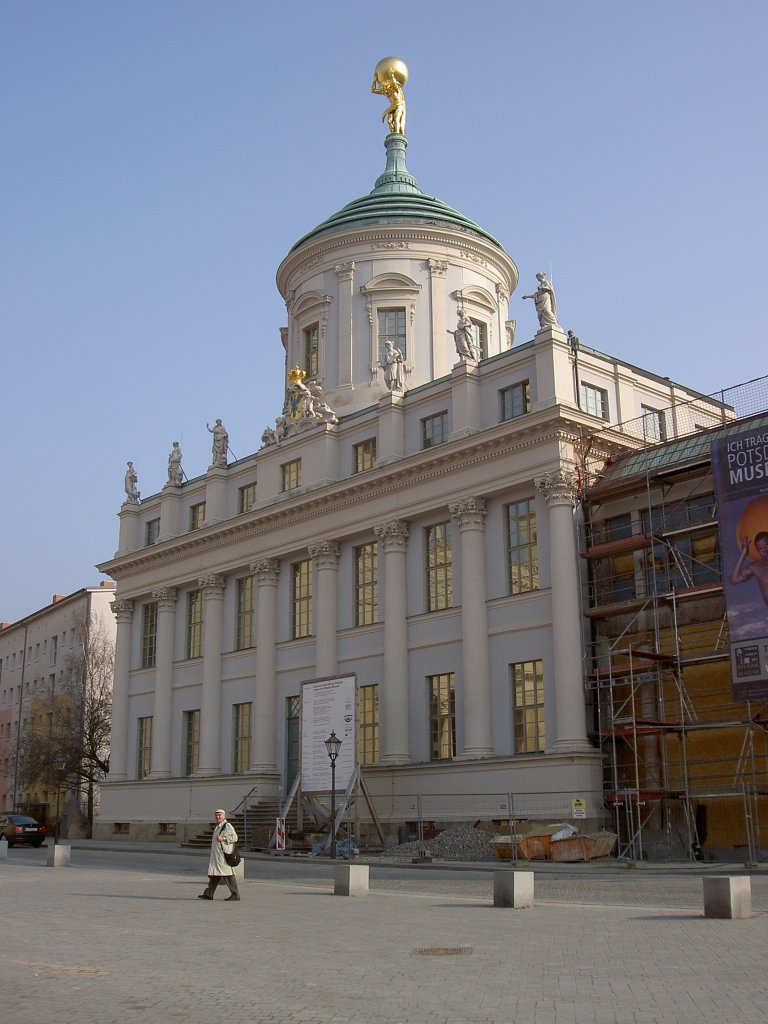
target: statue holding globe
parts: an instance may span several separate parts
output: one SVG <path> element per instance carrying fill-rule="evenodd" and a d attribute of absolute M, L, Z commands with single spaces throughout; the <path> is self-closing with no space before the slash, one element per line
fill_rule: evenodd
<path fill-rule="evenodd" d="M 405 134 L 406 107 L 403 89 L 408 79 L 408 70 L 406 65 L 401 59 L 394 57 L 386 57 L 379 61 L 376 66 L 370 92 L 386 96 L 389 101 L 389 106 L 382 116 L 382 122 L 386 119 L 391 133 L 396 134 Z"/>

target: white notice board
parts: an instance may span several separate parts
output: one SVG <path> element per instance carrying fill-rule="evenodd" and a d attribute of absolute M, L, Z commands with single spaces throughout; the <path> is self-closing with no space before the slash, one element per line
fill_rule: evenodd
<path fill-rule="evenodd" d="M 336 764 L 336 790 L 344 790 L 352 777 L 356 761 L 356 679 L 353 675 L 304 682 L 301 686 L 301 789 L 305 792 L 331 791 L 331 764 L 325 743 L 332 730 L 342 742 Z"/>

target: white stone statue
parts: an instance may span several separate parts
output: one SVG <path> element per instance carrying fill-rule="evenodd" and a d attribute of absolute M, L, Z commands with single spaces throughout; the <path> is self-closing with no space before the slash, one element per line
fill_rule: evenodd
<path fill-rule="evenodd" d="M 140 498 L 140 493 L 137 488 L 137 483 L 138 477 L 132 461 L 128 461 L 127 468 L 124 479 L 124 487 L 128 502 L 133 503 L 138 503 Z"/>
<path fill-rule="evenodd" d="M 385 351 L 380 365 L 384 372 L 384 380 L 389 392 L 404 392 L 404 372 L 402 352 L 394 344 L 391 340 L 386 340 L 385 345 Z"/>
<path fill-rule="evenodd" d="M 465 361 L 469 358 L 477 362 L 478 356 L 475 350 L 472 328 L 472 322 L 463 307 L 458 310 L 458 321 L 456 330 L 447 332 L 453 335 L 457 352 L 461 361 Z"/>
<path fill-rule="evenodd" d="M 207 422 L 206 425 L 208 431 L 212 433 L 213 437 L 212 442 L 212 460 L 211 465 L 215 467 L 227 467 L 228 434 L 220 419 L 216 419 L 215 425 L 212 429 Z"/>
<path fill-rule="evenodd" d="M 178 441 L 174 441 L 168 459 L 168 475 L 167 484 L 175 486 L 181 486 L 183 481 L 182 454 Z"/>
<path fill-rule="evenodd" d="M 540 272 L 535 275 L 539 283 L 536 293 L 531 295 L 524 295 L 523 299 L 533 298 L 541 329 L 554 326 L 558 326 L 556 300 L 553 286 L 544 272 Z"/>
<path fill-rule="evenodd" d="M 281 416 L 276 419 L 274 428 L 267 426 L 261 435 L 264 447 L 278 444 L 284 439 L 322 424 L 334 425 L 338 423 L 337 415 L 324 399 L 321 385 L 313 381 L 306 385 L 304 383 L 305 372 L 297 367 L 288 374 L 291 382 Z"/>

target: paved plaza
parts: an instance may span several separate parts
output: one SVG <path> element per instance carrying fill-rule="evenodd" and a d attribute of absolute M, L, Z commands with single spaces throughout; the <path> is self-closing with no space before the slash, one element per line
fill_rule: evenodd
<path fill-rule="evenodd" d="M 371 867 L 371 894 L 352 898 L 334 896 L 331 863 L 247 858 L 241 903 L 226 903 L 224 886 L 213 903 L 196 900 L 205 882 L 206 855 L 73 846 L 71 867 L 47 868 L 46 851 L 13 847 L 0 865 L 3 934 L 0 943 L 1 1018 L 16 1024 L 188 1024 L 272 1022 L 295 1024 L 610 1024 L 756 1024 L 767 1019 L 768 873 L 752 874 L 754 917 L 741 922 L 703 918 L 701 874 L 726 872 L 722 869 L 619 870 L 615 865 L 535 865 L 537 905 L 524 911 L 492 907 L 492 871 L 477 869 Z"/>

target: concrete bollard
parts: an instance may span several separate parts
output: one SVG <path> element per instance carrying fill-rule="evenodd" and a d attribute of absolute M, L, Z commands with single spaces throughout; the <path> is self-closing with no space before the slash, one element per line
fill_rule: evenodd
<path fill-rule="evenodd" d="M 334 875 L 334 895 L 351 896 L 367 895 L 369 891 L 369 865 L 336 864 Z"/>
<path fill-rule="evenodd" d="M 4 835 L 0 839 L 0 860 L 7 860 L 8 856 L 8 844 Z"/>
<path fill-rule="evenodd" d="M 704 913 L 705 917 L 725 919 L 751 919 L 751 878 L 744 876 L 713 876 L 703 878 Z"/>
<path fill-rule="evenodd" d="M 71 850 L 71 845 L 59 843 L 47 846 L 47 866 L 52 867 L 61 867 L 70 866 Z"/>
<path fill-rule="evenodd" d="M 495 907 L 503 907 L 522 908 L 531 907 L 534 902 L 534 873 L 530 871 L 507 870 L 494 871 L 493 903 Z"/>

